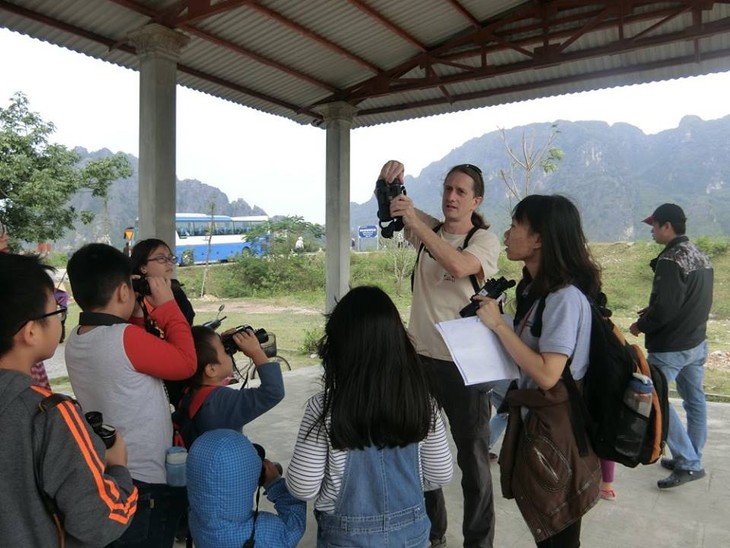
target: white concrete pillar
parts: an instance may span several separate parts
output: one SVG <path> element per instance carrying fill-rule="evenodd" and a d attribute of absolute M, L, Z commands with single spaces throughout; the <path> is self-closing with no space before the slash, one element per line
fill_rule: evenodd
<path fill-rule="evenodd" d="M 346 102 L 336 102 L 321 107 L 326 131 L 326 245 L 326 312 L 332 311 L 337 301 L 349 290 L 350 261 L 350 132 L 356 108 Z"/>
<path fill-rule="evenodd" d="M 189 42 L 188 36 L 153 22 L 129 33 L 129 40 L 136 49 L 139 56 L 140 88 L 139 195 L 139 239 L 154 237 L 164 240 L 175 251 L 176 177 L 176 79 L 177 63 L 181 49 Z"/>

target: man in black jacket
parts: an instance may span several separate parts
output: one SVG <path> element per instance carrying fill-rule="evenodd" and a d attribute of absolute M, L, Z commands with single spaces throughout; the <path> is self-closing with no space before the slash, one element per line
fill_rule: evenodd
<path fill-rule="evenodd" d="M 672 471 L 671 475 L 657 482 L 659 489 L 675 487 L 706 476 L 701 461 L 702 451 L 707 435 L 706 401 L 703 389 L 704 367 L 707 356 L 706 325 L 712 303 L 713 289 L 713 270 L 709 259 L 691 243 L 685 234 L 686 217 L 682 209 L 674 204 L 667 203 L 658 207 L 644 222 L 652 226 L 652 236 L 657 243 L 664 244 L 665 248 L 650 264 L 655 273 L 648 307 L 639 312 L 639 319 L 629 327 L 634 336 L 644 333 L 649 362 L 658 367 L 666 377 L 669 384 L 676 379 L 677 391 L 682 399 L 687 418 L 687 429 L 683 426 L 675 410 L 670 405 L 669 428 L 667 442 L 673 458 L 661 460 L 661 465 Z"/>

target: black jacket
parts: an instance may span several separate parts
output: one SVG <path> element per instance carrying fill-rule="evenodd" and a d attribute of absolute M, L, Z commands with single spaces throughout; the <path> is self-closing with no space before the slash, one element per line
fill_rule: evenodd
<path fill-rule="evenodd" d="M 709 258 L 693 245 L 686 236 L 679 236 L 671 241 L 652 263 L 655 273 L 648 309 L 637 322 L 637 326 L 645 335 L 645 344 L 648 352 L 670 352 L 687 350 L 695 347 L 706 339 L 706 325 L 712 303 L 714 273 Z"/>

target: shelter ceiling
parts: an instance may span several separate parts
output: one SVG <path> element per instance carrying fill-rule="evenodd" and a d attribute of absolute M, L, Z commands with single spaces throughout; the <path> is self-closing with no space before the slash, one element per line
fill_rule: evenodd
<path fill-rule="evenodd" d="M 353 128 L 535 98 L 730 70 L 730 1 L 688 0 L 667 1 L 489 0 L 0 0 L 0 26 L 131 69 L 138 68 L 138 57 L 127 35 L 152 22 L 180 31 L 191 38 L 179 57 L 178 81 L 181 85 L 305 124 L 322 124 L 319 106 L 342 100 L 358 108 Z"/>

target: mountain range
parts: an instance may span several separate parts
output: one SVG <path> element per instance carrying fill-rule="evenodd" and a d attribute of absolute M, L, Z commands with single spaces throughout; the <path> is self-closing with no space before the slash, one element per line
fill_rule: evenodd
<path fill-rule="evenodd" d="M 649 135 L 629 124 L 588 121 L 532 124 L 501 131 L 494 131 L 468 141 L 427 166 L 416 176 L 405 176 L 405 186 L 417 207 L 437 217 L 441 217 L 441 186 L 450 166 L 469 162 L 482 168 L 486 187 L 482 212 L 499 234 L 508 226 L 511 205 L 506 187 L 500 176 L 500 170 L 509 170 L 510 164 L 504 143 L 519 149 L 523 140 L 541 146 L 557 128 L 553 145 L 564 153 L 555 171 L 543 173 L 539 168 L 532 173 L 532 192 L 560 193 L 574 200 L 581 212 L 587 237 L 592 241 L 625 241 L 649 239 L 649 228 L 640 222 L 662 202 L 675 202 L 683 207 L 688 217 L 688 235 L 729 235 L 730 229 L 730 116 L 706 122 L 695 116 L 686 116 L 676 128 Z M 73 249 L 89 241 L 96 241 L 109 233 L 113 244 L 121 246 L 124 227 L 134 224 L 138 207 L 138 158 L 127 154 L 133 173 L 131 177 L 116 181 L 111 185 L 106 214 L 103 202 L 86 192 L 77 193 L 71 201 L 76 208 L 93 210 L 97 214 L 91 225 L 82 225 L 56 244 L 57 249 Z M 240 215 L 265 215 L 264 210 L 241 199 L 232 201 L 216 187 L 193 179 L 177 180 L 177 211 L 208 212 L 212 203 L 217 214 Z M 377 203 L 373 197 L 363 204 L 351 203 L 351 226 L 354 235 L 359 226 L 376 224 Z M 77 147 L 82 162 L 113 154 L 107 149 L 92 152 Z"/>
<path fill-rule="evenodd" d="M 640 222 L 662 203 L 673 202 L 682 206 L 688 218 L 688 235 L 730 235 L 730 116 L 718 120 L 704 121 L 694 115 L 683 118 L 677 128 L 650 135 L 629 124 L 591 121 L 533 124 L 506 130 L 505 139 L 513 149 L 521 147 L 523 136 L 528 144 L 534 137 L 535 147 L 547 141 L 554 125 L 558 130 L 552 146 L 562 149 L 564 155 L 555 171 L 545 174 L 538 168 L 532 176 L 533 193 L 559 193 L 572 199 L 580 209 L 586 234 L 590 241 L 630 241 L 650 238 L 649 228 Z M 500 235 L 508 227 L 510 206 L 507 188 L 500 176 L 500 170 L 509 170 L 509 160 L 501 132 L 495 131 L 471 140 L 424 168 L 418 176 L 405 176 L 405 187 L 417 207 L 436 217 L 441 217 L 441 189 L 445 175 L 455 164 L 470 163 L 482 168 L 486 187 L 481 211 Z M 351 223 L 353 227 L 376 224 L 377 203 L 373 196 L 368 202 L 351 206 Z"/>

